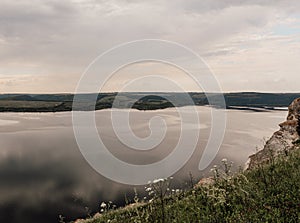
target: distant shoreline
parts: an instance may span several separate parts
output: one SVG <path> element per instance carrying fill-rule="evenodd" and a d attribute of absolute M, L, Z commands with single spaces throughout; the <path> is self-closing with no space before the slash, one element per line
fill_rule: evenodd
<path fill-rule="evenodd" d="M 79 106 L 73 107 L 74 94 L 0 94 L 0 112 L 37 112 L 41 113 L 48 112 L 88 111 L 99 110 L 114 108 L 128 108 L 147 111 L 148 110 L 155 110 L 175 107 L 171 102 L 176 101 L 176 107 L 191 106 L 202 106 L 209 105 L 207 95 L 212 98 L 220 96 L 220 94 L 214 93 L 206 93 L 188 92 L 189 95 L 192 100 L 186 100 L 186 93 L 168 92 L 124 92 L 120 93 L 115 93 L 83 94 L 75 95 L 81 99 Z M 289 104 L 296 98 L 300 97 L 300 93 L 267 93 L 245 92 L 238 92 L 236 93 L 224 93 L 224 97 L 226 104 L 226 109 L 245 110 L 260 112 L 275 110 L 286 110 Z M 96 101 L 93 103 L 90 101 Z"/>

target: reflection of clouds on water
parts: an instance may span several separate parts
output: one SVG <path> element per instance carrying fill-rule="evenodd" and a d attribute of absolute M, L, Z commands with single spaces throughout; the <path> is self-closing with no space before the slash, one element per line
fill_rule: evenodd
<path fill-rule="evenodd" d="M 20 121 L 10 120 L 4 120 L 0 119 L 0 126 L 4 126 L 9 125 L 18 124 L 19 122 Z"/>
<path fill-rule="evenodd" d="M 31 133 L 1 134 L 1 148 L 6 143 L 6 150 L 11 153 L 0 159 L 0 222 L 57 222 L 58 214 L 62 214 L 73 218 L 87 215 L 85 207 L 89 207 L 95 211 L 99 202 L 103 199 L 108 200 L 116 200 L 120 197 L 120 201 L 124 203 L 123 199 L 125 191 L 129 189 L 113 183 L 103 178 L 93 171 L 83 159 L 70 135 L 63 131 L 55 131 L 44 133 Z M 15 136 L 20 143 L 11 143 Z M 59 135 L 64 136 L 64 138 L 58 138 Z"/>
<path fill-rule="evenodd" d="M 271 118 L 278 119 L 282 120 L 282 116 L 276 115 L 270 115 L 269 117 Z"/>
<path fill-rule="evenodd" d="M 78 182 L 73 174 L 67 175 L 68 170 L 67 165 L 57 165 L 54 161 L 51 167 L 39 163 L 35 163 L 30 154 L 29 156 L 15 157 L 10 157 L 0 164 L 1 183 L 0 192 L 1 190 L 1 204 L 0 215 L 1 222 L 35 222 L 39 212 L 43 213 L 46 222 L 55 222 L 58 208 L 62 211 L 62 213 L 66 211 L 72 214 L 72 212 L 85 213 L 81 206 L 72 202 L 73 198 L 70 192 Z M 64 168 L 64 172 L 62 175 L 60 168 Z M 41 218 L 39 221 L 44 222 Z M 71 207 L 71 202 L 73 203 Z"/>
<path fill-rule="evenodd" d="M 231 134 L 242 135 L 248 135 L 254 138 L 263 138 L 261 139 L 272 136 L 268 134 L 267 135 L 266 130 L 270 130 L 270 133 L 272 129 L 268 128 L 269 129 L 262 130 L 258 130 L 251 132 L 253 131 L 237 130 L 229 130 L 227 131 L 233 133 Z M 243 140 L 243 136 L 241 139 L 240 137 L 240 140 Z M 239 139 L 235 139 L 238 140 L 239 140 Z"/>
<path fill-rule="evenodd" d="M 88 214 L 85 209 L 86 205 L 94 211 L 98 210 L 101 201 L 113 200 L 119 204 L 124 203 L 124 194 L 133 194 L 132 187 L 114 183 L 97 174 L 86 162 L 77 148 L 72 128 L 71 113 L 39 113 L 35 114 L 29 113 L 4 113 L 0 115 L 1 120 L 12 120 L 18 122 L 0 129 L 0 222 L 29 222 L 57 222 L 59 213 L 70 218 L 83 217 Z M 136 131 L 138 136 L 144 136 L 150 133 L 147 120 L 156 115 L 160 115 L 165 119 L 168 126 L 166 137 L 158 147 L 150 151 L 133 151 L 120 143 L 115 137 L 109 121 L 110 111 L 104 110 L 95 112 L 98 130 L 105 144 L 111 149 L 111 153 L 123 160 L 134 163 L 150 163 L 162 159 L 173 149 L 177 142 L 180 128 L 180 120 L 175 108 L 147 112 L 134 110 L 131 119 L 133 131 Z M 283 121 L 287 112 L 276 111 L 265 113 L 260 113 L 228 110 L 228 122 L 224 142 L 217 157 L 212 165 L 225 157 L 229 160 L 233 160 L 238 165 L 244 163 L 249 155 L 255 150 L 255 146 L 261 143 L 263 136 L 270 136 L 277 128 L 281 117 Z M 180 180 L 188 177 L 189 170 L 197 178 L 207 172 L 198 172 L 198 164 L 209 134 L 210 126 L 210 108 L 198 107 L 200 122 L 200 127 L 194 123 L 185 123 L 190 128 L 200 128 L 200 140 L 197 148 L 189 163 L 178 173 L 173 178 Z"/>
<path fill-rule="evenodd" d="M 194 124 L 190 123 L 185 125 L 188 129 L 205 129 L 209 128 L 209 126 L 205 124 Z"/>

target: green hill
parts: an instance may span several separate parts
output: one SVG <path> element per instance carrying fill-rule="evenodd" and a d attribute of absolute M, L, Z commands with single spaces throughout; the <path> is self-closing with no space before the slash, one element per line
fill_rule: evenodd
<path fill-rule="evenodd" d="M 121 93 L 77 94 L 77 98 L 82 101 L 73 108 L 73 100 L 75 95 L 71 94 L 4 94 L 0 95 L 0 112 L 56 112 L 76 110 L 94 110 L 107 109 L 112 107 L 123 108 L 131 108 L 141 110 L 152 110 L 168 108 L 176 106 L 185 106 L 196 105 L 198 106 L 209 105 L 208 96 L 211 98 L 215 98 L 221 95 L 216 93 L 190 92 L 188 93 L 192 100 L 187 100 L 186 93 L 168 92 L 123 92 Z M 300 93 L 267 93 L 245 92 L 238 92 L 236 93 L 224 93 L 224 97 L 227 109 L 244 109 L 258 111 L 273 109 L 276 107 L 286 107 L 291 103 L 294 98 L 300 97 Z M 212 106 L 220 107 L 217 104 Z M 175 106 L 172 102 L 176 102 Z"/>

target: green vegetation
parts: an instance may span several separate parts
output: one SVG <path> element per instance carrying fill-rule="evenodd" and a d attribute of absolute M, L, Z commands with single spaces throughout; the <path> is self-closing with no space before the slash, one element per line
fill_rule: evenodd
<path fill-rule="evenodd" d="M 207 96 L 208 94 L 212 98 L 216 97 L 220 94 L 211 93 L 193 92 L 188 93 L 192 99 L 192 101 L 186 100 L 185 93 L 171 92 L 126 92 L 118 93 L 114 92 L 112 93 L 86 94 L 79 94 L 78 97 L 82 100 L 76 108 L 72 108 L 73 94 L 0 94 L 0 112 L 56 112 L 76 110 L 98 110 L 111 108 L 113 106 L 119 108 L 131 108 L 141 110 L 152 110 L 168 108 L 176 106 L 170 102 L 175 102 L 178 107 L 183 106 L 196 105 L 201 106 L 209 104 Z M 256 111 L 263 111 L 256 108 L 269 109 L 273 109 L 273 107 L 286 107 L 291 103 L 294 98 L 300 97 L 300 93 L 286 93 L 282 94 L 246 92 L 241 92 L 237 93 L 225 93 L 224 96 L 227 108 L 232 109 L 244 109 Z M 95 104 L 89 100 L 97 99 Z"/>
<path fill-rule="evenodd" d="M 300 118 L 298 115 L 298 121 L 297 125 L 296 130 L 299 136 L 300 134 Z"/>
<path fill-rule="evenodd" d="M 152 182 L 146 189 L 152 199 L 147 202 L 140 202 L 136 195 L 135 201 L 136 203 L 120 209 L 110 208 L 104 203 L 101 204 L 102 210 L 101 214 L 97 214 L 92 218 L 86 220 L 78 221 L 86 223 L 115 222 L 185 222 L 300 222 L 300 155 L 299 144 L 296 144 L 294 150 L 271 160 L 269 164 L 257 166 L 256 169 L 249 171 L 240 171 L 233 174 L 230 170 L 231 164 L 224 159 L 221 166 L 215 166 L 212 170 L 213 177 L 206 184 L 198 185 L 187 191 L 178 191 L 169 189 L 171 179 L 162 180 L 162 179 Z"/>
<path fill-rule="evenodd" d="M 60 109 L 63 105 L 65 103 L 60 102 L 44 101 L 26 101 L 8 100 L 0 100 L 0 112 L 50 112 L 61 111 Z"/>

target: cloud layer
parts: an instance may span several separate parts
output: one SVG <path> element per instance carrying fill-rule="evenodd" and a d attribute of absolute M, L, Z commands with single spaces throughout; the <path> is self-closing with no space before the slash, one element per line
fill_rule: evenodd
<path fill-rule="evenodd" d="M 290 1 L 278 0 L 269 1 L 265 0 L 247 1 L 231 0 L 219 1 L 215 0 L 209 1 L 185 1 L 181 0 L 167 1 L 131 1 L 127 0 L 109 1 L 78 0 L 70 1 L 43 1 L 35 0 L 11 1 L 1 0 L 0 7 L 0 92 L 73 92 L 81 74 L 89 63 L 98 55 L 117 44 L 138 39 L 149 38 L 161 39 L 179 42 L 191 48 L 203 57 L 217 76 L 224 91 L 297 91 L 296 80 L 300 70 L 298 63 L 300 56 L 300 2 L 295 0 Z M 180 81 L 180 76 L 174 79 Z"/>

